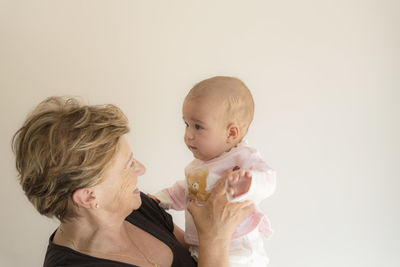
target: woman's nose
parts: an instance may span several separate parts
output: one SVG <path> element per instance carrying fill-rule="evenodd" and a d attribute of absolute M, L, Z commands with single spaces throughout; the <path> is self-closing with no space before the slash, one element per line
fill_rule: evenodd
<path fill-rule="evenodd" d="M 140 162 L 136 160 L 136 164 L 135 169 L 136 175 L 139 176 L 144 174 L 146 170 L 146 167 Z"/>

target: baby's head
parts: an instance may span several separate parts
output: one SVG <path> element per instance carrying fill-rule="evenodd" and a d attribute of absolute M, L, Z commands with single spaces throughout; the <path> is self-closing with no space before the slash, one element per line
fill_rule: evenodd
<path fill-rule="evenodd" d="M 192 152 L 195 158 L 205 161 L 210 160 L 228 151 L 240 142 L 247 132 L 248 128 L 252 121 L 254 112 L 254 102 L 251 93 L 245 84 L 240 80 L 233 77 L 218 76 L 201 81 L 190 90 L 184 101 L 183 108 L 183 118 L 186 125 L 185 138 L 185 143 Z"/>

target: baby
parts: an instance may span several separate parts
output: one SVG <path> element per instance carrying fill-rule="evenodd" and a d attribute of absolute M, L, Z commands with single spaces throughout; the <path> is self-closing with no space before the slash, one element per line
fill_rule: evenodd
<path fill-rule="evenodd" d="M 196 259 L 198 252 L 198 239 L 195 225 L 190 214 L 185 208 L 190 199 L 194 199 L 199 203 L 207 201 L 212 187 L 222 173 L 229 169 L 233 169 L 234 173 L 227 182 L 227 197 L 229 201 L 251 200 L 256 206 L 255 212 L 243 221 L 237 228 L 232 237 L 229 254 L 230 266 L 266 266 L 269 262 L 264 250 L 263 239 L 269 237 L 271 233 L 270 225 L 266 217 L 260 211 L 257 206 L 261 201 L 272 194 L 275 189 L 275 173 L 264 161 L 257 150 L 249 146 L 244 138 L 252 121 L 254 112 L 254 103 L 251 93 L 244 83 L 236 78 L 218 76 L 201 81 L 192 88 L 186 97 L 183 104 L 183 117 L 186 127 L 184 138 L 185 143 L 195 158 L 185 169 L 186 180 L 177 182 L 171 187 L 158 192 L 155 196 L 163 208 L 171 208 L 175 210 L 185 210 L 185 242 L 189 244 L 192 256 Z"/>

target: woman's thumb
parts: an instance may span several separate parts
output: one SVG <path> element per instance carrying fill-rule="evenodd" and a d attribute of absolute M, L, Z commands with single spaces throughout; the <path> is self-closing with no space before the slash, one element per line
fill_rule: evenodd
<path fill-rule="evenodd" d="M 194 215 L 197 211 L 198 206 L 196 205 L 194 200 L 190 200 L 189 205 L 188 203 L 187 209 L 192 216 L 192 217 L 196 217 Z"/>

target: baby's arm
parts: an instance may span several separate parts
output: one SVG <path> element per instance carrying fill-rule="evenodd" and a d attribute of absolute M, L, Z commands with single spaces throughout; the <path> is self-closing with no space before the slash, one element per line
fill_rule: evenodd
<path fill-rule="evenodd" d="M 183 210 L 185 209 L 186 198 L 185 193 L 185 188 L 186 182 L 183 180 L 179 181 L 177 181 L 173 186 L 165 189 L 155 194 L 155 198 L 159 201 L 159 205 L 164 208 L 166 209 Z"/>
<path fill-rule="evenodd" d="M 264 161 L 258 153 L 252 153 L 249 159 L 244 165 L 246 168 L 234 171 L 227 180 L 226 188 L 227 186 L 227 199 L 233 201 L 251 200 L 257 204 L 274 193 L 276 184 L 276 174 Z"/>

